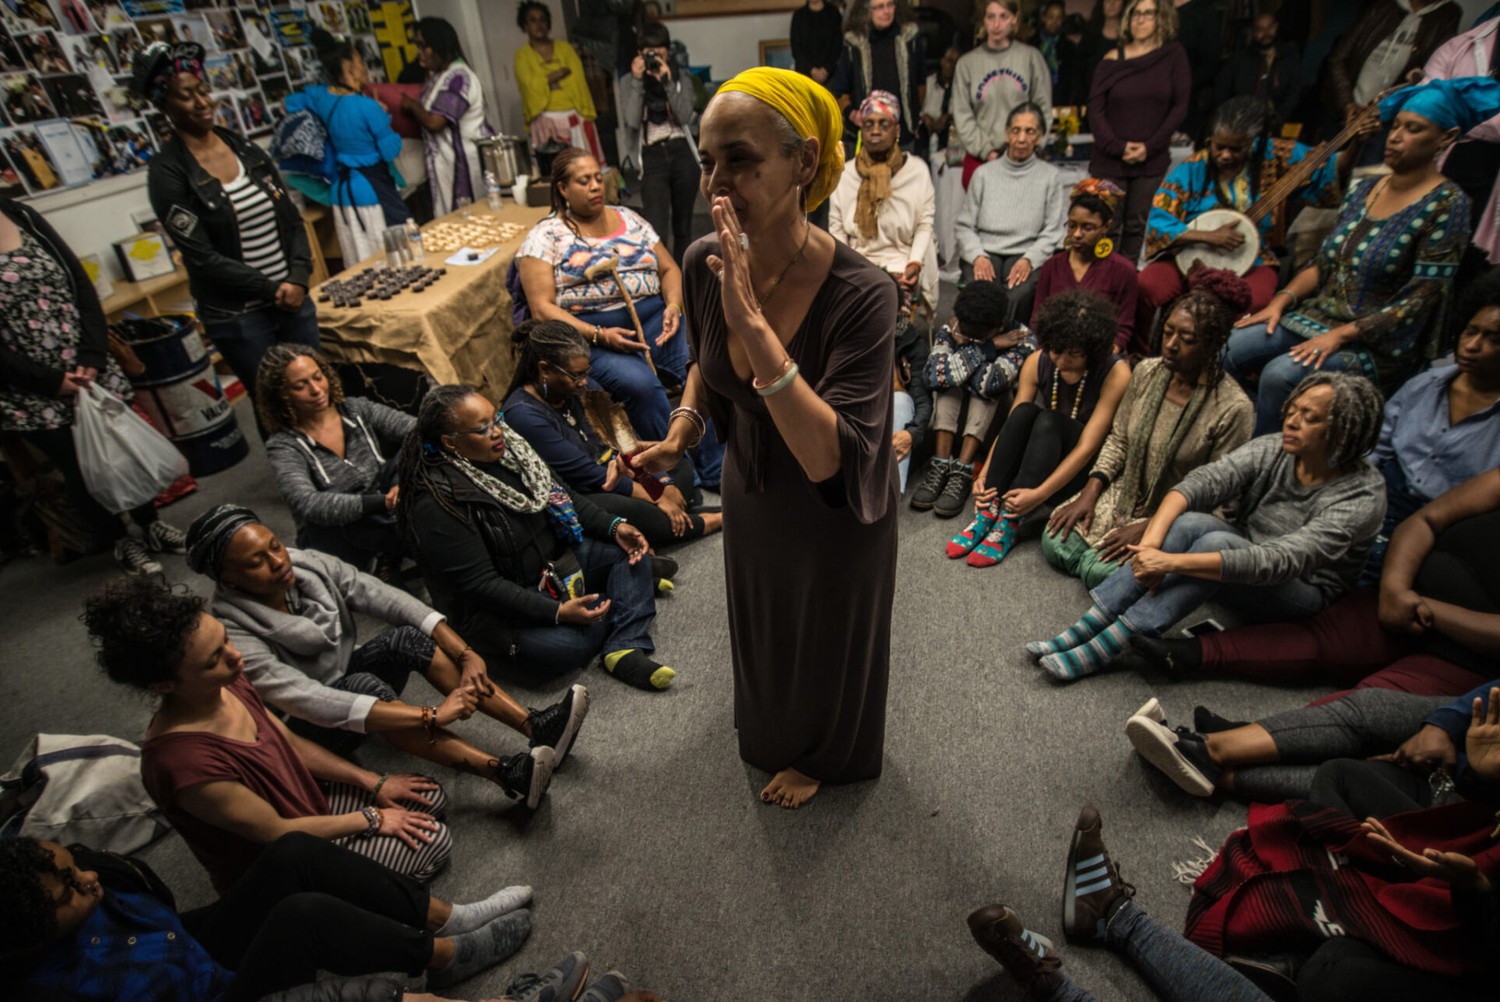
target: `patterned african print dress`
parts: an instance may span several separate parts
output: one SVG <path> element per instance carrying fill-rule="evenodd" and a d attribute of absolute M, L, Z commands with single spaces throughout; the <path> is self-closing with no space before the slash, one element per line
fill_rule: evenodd
<path fill-rule="evenodd" d="M 455 59 L 444 71 L 433 76 L 422 92 L 421 103 L 426 110 L 445 119 L 449 125 L 440 132 L 424 131 L 429 183 L 431 187 L 434 217 L 439 217 L 455 210 L 458 197 L 476 199 L 486 191 L 476 141 L 495 133 L 484 117 L 483 98 L 478 77 L 462 59 Z"/>

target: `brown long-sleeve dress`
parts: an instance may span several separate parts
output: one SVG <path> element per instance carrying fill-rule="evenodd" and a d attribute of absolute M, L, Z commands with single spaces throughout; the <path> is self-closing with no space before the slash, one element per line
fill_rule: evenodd
<path fill-rule="evenodd" d="M 840 474 L 819 484 L 810 482 L 770 418 L 765 401 L 736 376 L 729 354 L 719 281 L 707 267 L 707 256 L 719 252 L 716 236 L 697 241 L 684 256 L 685 294 L 690 345 L 707 392 L 707 406 L 727 446 L 722 481 L 727 598 L 735 684 L 735 719 L 742 759 L 770 773 L 791 767 L 826 784 L 874 779 L 881 771 L 897 544 L 896 465 L 890 444 L 896 289 L 890 278 L 843 244 L 838 244 L 831 270 L 787 349 L 803 377 L 837 414 L 842 461 Z"/>

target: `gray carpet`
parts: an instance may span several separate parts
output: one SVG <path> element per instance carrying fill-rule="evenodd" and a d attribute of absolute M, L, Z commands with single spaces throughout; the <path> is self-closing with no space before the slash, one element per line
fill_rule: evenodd
<path fill-rule="evenodd" d="M 1189 893 L 1172 879 L 1171 861 L 1196 855 L 1191 839 L 1199 834 L 1215 845 L 1246 818 L 1242 805 L 1190 799 L 1134 756 L 1121 732 L 1126 716 L 1153 693 L 1181 720 L 1201 701 L 1231 715 L 1253 716 L 1302 704 L 1312 694 L 1219 681 L 1171 686 L 1133 674 L 1114 674 L 1060 687 L 1029 663 L 1021 644 L 1065 628 L 1087 607 L 1082 587 L 1045 566 L 1036 542 L 1024 543 L 999 567 L 979 572 L 943 557 L 943 543 L 963 525 L 903 509 L 884 776 L 877 782 L 826 790 L 798 813 L 762 806 L 754 797 L 766 778 L 738 760 L 731 723 L 731 684 L 720 543 L 715 538 L 678 551 L 682 569 L 676 593 L 661 602 L 655 633 L 662 656 L 681 671 L 676 685 L 663 695 L 639 692 L 596 672 L 585 678 L 595 707 L 547 802 L 525 826 L 506 813 L 494 787 L 471 777 L 445 777 L 454 806 L 455 857 L 433 890 L 462 900 L 517 881 L 535 885 L 535 933 L 515 960 L 449 994 L 468 999 L 499 995 L 517 971 L 542 969 L 568 950 L 584 949 L 599 969 L 616 968 L 670 1000 L 1018 999 L 1013 983 L 970 940 L 963 921 L 968 910 L 993 900 L 1009 903 L 1036 929 L 1062 943 L 1059 907 L 1067 840 L 1080 805 L 1091 801 L 1102 810 L 1108 844 L 1147 910 L 1180 929 Z M 138 741 L 151 710 L 147 702 L 99 677 L 78 617 L 83 598 L 115 572 L 112 561 L 98 556 L 58 568 L 42 557 L 3 568 L 5 660 L 0 678 L 7 764 L 33 732 L 108 733 Z M 251 505 L 290 540 L 291 525 L 257 443 L 254 455 L 165 512 L 179 526 L 212 504 L 230 500 Z M 1155 997 L 1121 960 L 1102 950 L 1064 947 L 1065 971 L 1105 1000 Z M 187 908 L 210 899 L 205 877 L 174 833 L 144 851 Z M 481 745 L 512 751 L 520 739 L 491 720 L 475 718 L 458 729 Z M 415 766 L 374 739 L 358 755 L 372 769 Z M 523 703 L 542 706 L 574 679 L 563 679 L 540 689 L 508 686 Z M 838 561 L 839 553 L 783 553 L 789 588 L 808 561 Z M 178 557 L 166 559 L 170 578 L 207 590 Z M 425 682 L 413 682 L 408 699 L 431 698 Z"/>

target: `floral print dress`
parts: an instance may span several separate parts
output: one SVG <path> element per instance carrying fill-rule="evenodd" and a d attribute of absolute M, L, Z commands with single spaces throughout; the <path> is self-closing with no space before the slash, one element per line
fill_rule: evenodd
<path fill-rule="evenodd" d="M 77 346 L 83 333 L 69 275 L 41 241 L 21 227 L 21 246 L 12 252 L 0 253 L 0 347 L 36 365 L 71 371 L 77 364 Z M 70 398 L 46 396 L 24 389 L 0 386 L 0 429 L 8 431 L 33 431 L 71 427 L 73 420 L 73 403 Z M 132 395 L 130 382 L 112 357 L 100 371 L 96 384 L 129 401 Z"/>

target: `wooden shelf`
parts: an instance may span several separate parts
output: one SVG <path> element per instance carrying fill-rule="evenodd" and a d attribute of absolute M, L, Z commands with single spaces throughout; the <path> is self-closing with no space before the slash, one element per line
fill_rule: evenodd
<path fill-rule="evenodd" d="M 127 311 L 137 312 L 146 315 L 160 315 L 163 307 L 172 305 L 170 293 L 185 293 L 188 281 L 187 272 L 179 265 L 173 272 L 138 282 L 124 280 L 114 281 L 112 293 L 101 302 L 106 318 L 113 319 Z"/>

